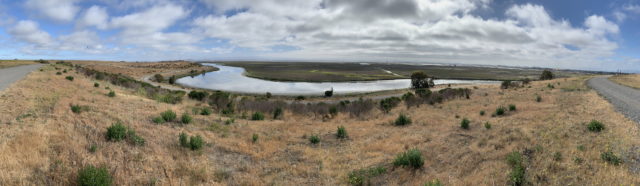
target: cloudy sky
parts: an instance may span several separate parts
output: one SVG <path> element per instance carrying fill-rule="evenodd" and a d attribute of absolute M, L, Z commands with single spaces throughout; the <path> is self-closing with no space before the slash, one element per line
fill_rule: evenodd
<path fill-rule="evenodd" d="M 0 59 L 85 59 L 143 61 L 185 59 L 196 60 L 263 60 L 410 62 L 507 65 L 602 70 L 640 71 L 640 0 L 380 0 L 19 0 L 0 0 Z"/>

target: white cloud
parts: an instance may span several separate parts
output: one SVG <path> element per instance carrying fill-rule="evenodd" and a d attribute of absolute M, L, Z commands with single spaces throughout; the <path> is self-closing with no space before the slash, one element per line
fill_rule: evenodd
<path fill-rule="evenodd" d="M 585 24 L 589 29 L 588 28 L 589 31 L 600 35 L 608 33 L 614 33 L 614 34 L 619 32 L 619 26 L 614 23 L 608 21 L 604 18 L 601 16 L 593 15 L 591 16 L 590 16 L 586 19 Z"/>
<path fill-rule="evenodd" d="M 26 7 L 37 12 L 44 17 L 55 21 L 66 22 L 72 21 L 80 8 L 74 4 L 79 0 L 27 0 L 25 4 Z"/>
<path fill-rule="evenodd" d="M 169 27 L 179 20 L 187 16 L 188 12 L 180 6 L 175 5 L 171 4 L 155 6 L 142 12 L 130 14 L 125 16 L 120 17 L 116 17 L 111 20 L 111 26 L 114 28 L 122 28 L 125 35 L 138 35 L 151 33 L 163 30 Z"/>
<path fill-rule="evenodd" d="M 41 30 L 36 22 L 28 20 L 22 20 L 17 23 L 14 27 L 8 29 L 8 33 L 20 41 L 28 43 L 34 45 L 38 47 L 45 47 L 53 44 L 53 40 L 50 35 L 46 32 Z"/>
<path fill-rule="evenodd" d="M 624 11 L 625 10 L 633 13 L 640 14 L 640 5 L 630 4 L 628 4 L 623 7 Z"/>
<path fill-rule="evenodd" d="M 108 20 L 109 16 L 107 12 L 106 8 L 98 6 L 93 6 L 86 10 L 86 11 L 81 19 L 80 19 L 78 24 L 81 26 L 94 26 L 99 29 L 106 29 L 108 26 Z"/>

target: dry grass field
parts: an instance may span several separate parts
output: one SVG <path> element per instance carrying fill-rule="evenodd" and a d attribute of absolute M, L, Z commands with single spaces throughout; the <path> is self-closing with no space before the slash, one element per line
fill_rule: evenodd
<path fill-rule="evenodd" d="M 632 74 L 628 75 L 618 75 L 610 77 L 609 79 L 619 84 L 621 84 L 629 87 L 636 88 L 640 89 L 640 74 Z"/>
<path fill-rule="evenodd" d="M 372 185 L 421 185 L 436 179 L 445 185 L 508 185 L 511 169 L 506 160 L 508 154 L 515 151 L 520 152 L 524 159 L 526 185 L 631 185 L 640 183 L 638 153 L 640 138 L 636 124 L 615 111 L 611 105 L 584 85 L 585 77 L 533 82 L 530 87 L 503 90 L 497 85 L 478 86 L 469 99 L 456 99 L 439 104 L 408 108 L 401 104 L 386 114 L 377 109 L 360 118 L 355 118 L 342 113 L 331 119 L 313 115 L 295 114 L 285 110 L 284 119 L 273 120 L 268 113 L 265 121 L 253 121 L 237 118 L 234 123 L 224 124 L 230 118 L 214 113 L 208 116 L 195 115 L 191 124 L 168 123 L 155 125 L 152 120 L 165 110 L 173 109 L 179 116 L 207 104 L 187 99 L 178 105 L 166 104 L 138 96 L 135 91 L 121 88 L 108 83 L 91 79 L 72 71 L 62 76 L 57 75 L 53 65 L 47 65 L 0 93 L 0 185 L 76 185 L 78 169 L 86 165 L 106 166 L 114 179 L 114 185 L 348 185 L 350 171 L 382 167 L 387 171 L 368 179 Z M 107 127 L 119 121 L 130 127 L 146 140 L 145 146 L 135 146 L 128 143 L 106 141 L 105 134 Z M 393 166 L 394 158 L 400 153 L 413 148 L 419 149 L 424 158 L 424 166 L 417 170 Z M 178 137 L 181 132 L 202 136 L 207 143 L 201 150 L 193 151 L 179 146 Z M 624 161 L 621 165 L 615 166 L 602 160 L 601 153 L 611 151 Z M 599 133 L 587 131 L 587 122 L 598 119 L 607 127 Z M 396 126 L 392 124 L 401 112 L 407 115 L 414 121 L 409 126 Z M 508 112 L 503 116 L 491 116 L 498 106 L 517 105 L 517 110 Z M 140 77 L 147 73 L 159 73 L 161 68 L 132 73 L 107 68 L 116 72 Z M 337 140 L 335 133 L 338 126 L 346 127 L 349 139 Z M 469 130 L 462 129 L 459 124 L 464 117 L 471 121 Z M 85 110 L 78 113 L 71 112 L 70 105 L 81 105 Z M 322 141 L 312 145 L 307 138 L 316 134 Z M 107 96 L 106 86 L 115 91 L 116 97 Z M 67 74 L 76 77 L 73 81 L 65 80 Z M 257 142 L 251 142 L 254 134 L 259 136 Z M 492 125 L 490 129 L 485 128 L 486 121 Z M 542 101 L 535 101 L 538 94 Z M 91 152 L 91 146 L 95 146 L 95 152 Z"/>
<path fill-rule="evenodd" d="M 0 60 L 0 69 L 3 68 L 16 67 L 14 66 L 24 65 L 35 64 L 37 63 L 33 61 L 19 60 Z"/>

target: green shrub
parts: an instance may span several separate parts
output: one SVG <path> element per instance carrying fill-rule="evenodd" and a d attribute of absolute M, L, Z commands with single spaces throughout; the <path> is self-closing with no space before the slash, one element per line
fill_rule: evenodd
<path fill-rule="evenodd" d="M 486 129 L 491 129 L 492 125 L 488 122 L 487 121 L 484 125 Z"/>
<path fill-rule="evenodd" d="M 314 144 L 318 144 L 320 142 L 320 138 L 316 135 L 311 135 L 309 139 L 310 143 Z"/>
<path fill-rule="evenodd" d="M 262 112 L 256 112 L 252 115 L 251 120 L 257 121 L 262 120 L 264 120 L 264 116 Z"/>
<path fill-rule="evenodd" d="M 106 136 L 109 141 L 120 141 L 126 138 L 127 134 L 127 127 L 122 124 L 123 123 L 117 122 L 116 123 L 107 128 L 107 132 Z"/>
<path fill-rule="evenodd" d="M 537 95 L 536 98 L 536 102 L 541 102 L 542 100 L 541 96 L 539 95 Z"/>
<path fill-rule="evenodd" d="M 505 108 L 501 106 L 497 108 L 494 114 L 494 115 L 499 116 L 500 116 L 504 115 L 505 111 Z"/>
<path fill-rule="evenodd" d="M 193 119 L 188 113 L 184 113 L 181 117 L 181 123 L 185 124 L 189 124 L 191 123 Z"/>
<path fill-rule="evenodd" d="M 275 109 L 273 113 L 273 119 L 281 119 L 283 115 L 283 109 L 278 107 L 278 108 Z"/>
<path fill-rule="evenodd" d="M 417 149 L 412 149 L 400 154 L 399 154 L 393 162 L 394 166 L 410 167 L 415 169 L 419 169 L 423 166 L 424 162 L 421 152 Z"/>
<path fill-rule="evenodd" d="M 111 91 L 106 95 L 109 97 L 115 97 L 116 95 L 117 94 L 113 91 Z"/>
<path fill-rule="evenodd" d="M 65 69 L 64 68 L 63 73 L 67 73 L 67 69 Z"/>
<path fill-rule="evenodd" d="M 507 155 L 506 159 L 508 164 L 511 166 L 515 166 L 516 165 L 521 164 L 523 163 L 522 156 L 519 152 L 515 151 Z"/>
<path fill-rule="evenodd" d="M 79 170 L 78 175 L 78 179 L 77 181 L 79 186 L 108 186 L 112 185 L 112 178 L 108 170 L 104 167 L 97 168 L 92 165 L 89 165 Z"/>
<path fill-rule="evenodd" d="M 212 114 L 212 110 L 210 108 L 206 107 L 201 110 L 200 111 L 200 115 L 208 115 Z"/>
<path fill-rule="evenodd" d="M 621 164 L 622 162 L 622 160 L 618 157 L 611 151 L 609 151 L 601 153 L 601 159 L 608 163 L 616 166 Z"/>
<path fill-rule="evenodd" d="M 153 123 L 160 124 L 167 122 L 161 117 L 157 117 L 152 119 Z"/>
<path fill-rule="evenodd" d="M 235 123 L 235 119 L 234 118 L 230 118 L 230 119 L 225 120 L 225 124 L 227 125 Z"/>
<path fill-rule="evenodd" d="M 588 125 L 587 127 L 589 131 L 595 132 L 599 132 L 605 129 L 604 125 L 600 122 L 596 120 L 592 120 Z"/>
<path fill-rule="evenodd" d="M 553 155 L 553 159 L 554 161 L 558 161 L 562 160 L 562 156 L 561 152 L 555 152 Z"/>
<path fill-rule="evenodd" d="M 265 96 L 268 100 L 269 99 L 272 97 L 272 94 L 269 92 L 267 92 Z"/>
<path fill-rule="evenodd" d="M 548 70 L 544 70 L 541 75 L 540 78 L 540 80 L 550 80 L 554 78 L 554 76 L 552 72 Z"/>
<path fill-rule="evenodd" d="M 479 116 L 484 116 L 485 115 L 485 111 L 483 110 L 482 111 L 481 110 L 479 114 L 481 115 Z"/>
<path fill-rule="evenodd" d="M 70 107 L 72 112 L 77 114 L 81 113 L 83 109 L 82 110 L 82 106 L 76 105 L 71 105 Z"/>
<path fill-rule="evenodd" d="M 255 143 L 257 142 L 259 137 L 257 133 L 256 135 L 255 132 L 252 136 L 252 142 Z"/>
<path fill-rule="evenodd" d="M 165 77 L 160 74 L 155 74 L 153 79 L 157 82 L 162 82 L 166 79 L 163 78 Z"/>
<path fill-rule="evenodd" d="M 204 144 L 204 142 L 203 138 L 199 135 L 195 136 L 192 136 L 191 135 L 189 145 L 190 143 L 190 148 L 193 150 L 198 150 L 202 148 Z"/>
<path fill-rule="evenodd" d="M 512 104 L 511 103 L 508 107 L 510 112 L 511 111 L 516 111 L 517 107 L 516 109 L 516 105 Z"/>
<path fill-rule="evenodd" d="M 179 140 L 180 146 L 184 147 L 188 147 L 190 146 L 189 141 L 187 134 L 186 135 L 183 131 L 179 136 Z"/>
<path fill-rule="evenodd" d="M 519 152 L 515 151 L 507 155 L 506 160 L 507 158 L 507 162 L 512 168 L 512 169 L 509 175 L 509 180 L 511 184 L 516 186 L 523 185 L 525 181 L 524 179 L 525 173 L 525 168 L 523 162 L 522 156 Z"/>
<path fill-rule="evenodd" d="M 336 134 L 337 138 L 344 139 L 348 137 L 347 131 L 346 130 L 344 126 L 340 126 L 339 128 L 338 126 L 337 132 Z"/>
<path fill-rule="evenodd" d="M 395 120 L 394 124 L 397 126 L 401 126 L 408 125 L 412 123 L 411 119 L 407 116 L 403 114 L 400 114 L 398 118 Z"/>
<path fill-rule="evenodd" d="M 138 146 L 142 146 L 145 145 L 145 139 L 137 135 L 136 134 L 134 130 L 130 129 L 128 129 L 127 136 L 127 138 L 131 144 Z"/>
<path fill-rule="evenodd" d="M 380 101 L 380 108 L 381 108 L 383 112 L 387 113 L 392 109 L 398 105 L 401 101 L 401 99 L 397 97 L 389 97 L 391 98 L 386 98 Z"/>
<path fill-rule="evenodd" d="M 67 76 L 64 78 L 70 81 L 73 81 L 74 79 L 74 77 L 72 76 Z"/>
<path fill-rule="evenodd" d="M 470 122 L 467 118 L 463 118 L 463 119 L 460 124 L 461 128 L 464 129 L 469 129 Z"/>
<path fill-rule="evenodd" d="M 298 96 L 294 99 L 298 101 L 305 100 L 305 97 L 303 96 Z"/>
<path fill-rule="evenodd" d="M 373 185 L 369 183 L 369 180 L 374 177 L 376 177 L 383 174 L 387 171 L 385 167 L 377 166 L 379 167 L 374 167 L 367 169 L 363 169 L 355 170 L 349 173 L 348 176 L 348 180 L 349 184 L 356 186 L 367 185 Z"/>
<path fill-rule="evenodd" d="M 204 91 L 191 91 L 188 95 L 189 98 L 192 99 L 200 101 L 203 101 L 208 95 L 208 93 Z"/>
<path fill-rule="evenodd" d="M 171 110 L 167 110 L 167 111 L 161 113 L 161 115 L 162 119 L 163 119 L 167 122 L 171 122 L 175 120 L 177 117 L 176 113 Z"/>
<path fill-rule="evenodd" d="M 56 72 L 56 75 L 62 75 L 62 72 Z"/>
<path fill-rule="evenodd" d="M 176 76 L 171 76 L 168 81 L 170 84 L 175 84 L 176 78 L 177 80 Z"/>
<path fill-rule="evenodd" d="M 94 83 L 94 87 L 99 87 L 101 85 L 98 83 Z"/>
<path fill-rule="evenodd" d="M 94 153 L 97 151 L 97 145 L 93 144 L 91 146 L 90 144 L 89 151 L 89 152 Z"/>

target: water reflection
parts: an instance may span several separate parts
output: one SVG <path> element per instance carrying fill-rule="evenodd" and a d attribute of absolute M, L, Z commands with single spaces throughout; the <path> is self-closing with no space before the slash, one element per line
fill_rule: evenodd
<path fill-rule="evenodd" d="M 324 82 L 320 83 L 308 82 L 284 82 L 264 80 L 245 76 L 242 74 L 245 72 L 244 68 L 219 65 L 217 64 L 204 64 L 219 68 L 220 70 L 193 77 L 186 77 L 178 79 L 176 82 L 182 85 L 191 87 L 242 93 L 263 94 L 267 92 L 277 95 L 324 95 L 324 91 L 334 88 L 334 94 L 359 93 L 409 88 L 410 84 L 410 79 L 384 80 L 352 82 Z M 433 82 L 436 84 L 481 84 L 498 83 L 495 81 L 461 80 L 449 80 L 441 79 Z"/>

